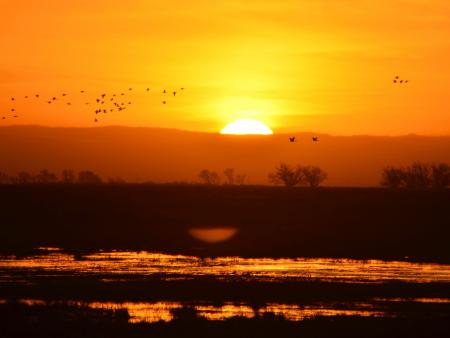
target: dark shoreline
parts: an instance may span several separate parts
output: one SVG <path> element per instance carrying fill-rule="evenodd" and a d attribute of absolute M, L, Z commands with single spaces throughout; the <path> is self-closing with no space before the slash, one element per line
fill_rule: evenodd
<path fill-rule="evenodd" d="M 448 247 L 450 235 L 450 190 L 428 191 L 393 190 L 377 188 L 288 188 L 253 186 L 220 186 L 123 184 L 91 186 L 79 185 L 54 185 L 0 186 L 0 214 L 3 234 L 0 239 L 0 253 L 28 254 L 34 247 L 45 246 L 62 247 L 68 251 L 81 254 L 87 250 L 110 249 L 142 250 L 202 256 L 285 257 L 317 257 L 398 260 L 450 263 L 450 251 Z M 239 231 L 233 239 L 214 244 L 203 243 L 189 236 L 187 231 L 193 227 L 225 227 L 235 227 Z"/>

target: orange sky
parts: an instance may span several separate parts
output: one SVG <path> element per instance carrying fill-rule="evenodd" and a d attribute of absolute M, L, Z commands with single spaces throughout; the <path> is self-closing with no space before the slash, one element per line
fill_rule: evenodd
<path fill-rule="evenodd" d="M 129 99 L 134 104 L 125 111 L 102 115 L 98 125 L 154 126 L 204 131 L 218 131 L 227 123 L 238 118 L 255 118 L 264 122 L 277 132 L 306 131 L 335 134 L 363 134 L 392 135 L 412 133 L 439 135 L 450 133 L 450 2 L 446 0 L 313 0 L 308 1 L 290 0 L 164 1 L 142 0 L 113 1 L 99 0 L 16 0 L 2 3 L 0 26 L 0 116 L 8 117 L 0 125 L 21 124 L 36 124 L 56 126 L 94 126 L 93 106 L 84 105 L 103 93 L 118 93 L 134 87 Z M 167 88 L 171 90 L 186 87 L 182 94 L 163 105 L 161 90 Z M 394 75 L 411 80 L 407 86 L 392 85 Z M 68 93 L 73 106 L 67 106 L 60 96 L 63 92 Z M 58 96 L 58 102 L 52 105 L 44 103 L 52 96 Z M 42 94 L 39 100 L 22 98 L 36 93 Z M 11 107 L 16 109 L 19 118 L 12 118 Z M 84 97 L 79 93 L 80 88 L 87 91 Z"/>

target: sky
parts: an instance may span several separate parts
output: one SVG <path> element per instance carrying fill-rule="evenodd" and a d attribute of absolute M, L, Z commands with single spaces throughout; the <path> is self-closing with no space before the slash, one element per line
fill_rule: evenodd
<path fill-rule="evenodd" d="M 252 118 L 262 121 L 277 133 L 305 131 L 338 135 L 401 135 L 413 133 L 427 135 L 450 135 L 450 2 L 445 0 L 340 0 L 290 0 L 164 1 L 142 0 L 77 0 L 27 0 L 2 1 L 0 17 L 0 112 L 0 125 L 33 124 L 51 126 L 81 127 L 114 125 L 159 127 L 218 133 L 227 123 L 240 118 Z M 124 111 L 95 115 L 94 101 L 101 94 L 116 95 L 126 92 L 126 101 L 133 102 Z M 409 80 L 408 84 L 393 84 L 394 76 Z M 54 104 L 46 104 L 51 97 L 58 97 Z"/>

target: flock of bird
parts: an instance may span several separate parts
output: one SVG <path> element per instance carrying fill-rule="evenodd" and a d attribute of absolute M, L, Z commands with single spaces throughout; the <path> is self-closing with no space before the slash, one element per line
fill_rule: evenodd
<path fill-rule="evenodd" d="M 125 92 L 109 94 L 104 93 L 97 96 L 94 101 L 85 102 L 85 105 L 96 104 L 98 105 L 93 111 L 95 114 L 94 121 L 96 124 L 99 120 L 98 114 L 102 114 L 113 113 L 115 110 L 120 112 L 124 110 L 129 106 L 132 105 L 132 101 L 125 100 L 126 96 Z M 165 106 L 168 102 L 168 97 L 172 96 L 175 98 L 179 93 L 176 89 L 171 92 L 164 88 L 162 91 L 163 98 L 161 102 Z M 62 93 L 61 97 L 55 96 L 48 99 L 47 104 L 53 104 L 57 101 L 66 99 L 69 95 L 66 93 Z M 400 79 L 400 76 L 395 76 L 393 80 L 393 84 L 408 84 L 409 80 Z M 12 118 L 18 118 L 17 111 L 14 105 L 11 109 Z M 294 135 L 288 138 L 290 143 L 296 143 L 296 138 Z M 319 140 L 318 136 L 314 136 L 310 139 L 314 142 L 318 142 Z M 65 100 L 66 105 L 71 106 L 73 102 Z M 16 97 L 10 97 L 13 103 L 17 102 Z M 40 99 L 40 94 L 35 94 L 33 98 Z M 80 90 L 80 94 L 87 94 L 85 90 Z M 29 99 L 32 97 L 25 94 L 24 99 Z M 146 88 L 145 91 L 150 93 L 150 88 Z M 128 92 L 132 92 L 133 88 L 128 88 Z M 2 120 L 8 119 L 6 116 L 2 116 Z M 186 88 L 182 87 L 178 91 L 182 91 Z"/>
<path fill-rule="evenodd" d="M 84 105 L 95 105 L 94 109 L 92 110 L 95 115 L 93 120 L 95 123 L 99 122 L 99 114 L 103 114 L 112 113 L 116 111 L 120 112 L 127 109 L 131 105 L 134 103 L 126 92 L 130 93 L 137 90 L 131 87 L 127 91 L 109 94 L 105 93 L 100 94 L 90 98 L 86 90 L 80 90 L 79 95 L 81 93 Z M 75 96 L 64 92 L 58 95 L 52 96 L 47 99 L 43 100 L 46 104 L 51 105 L 60 102 L 68 106 L 72 106 L 73 101 L 69 98 Z M 174 98 L 186 89 L 182 87 L 178 89 L 170 91 L 164 88 L 161 92 L 162 97 L 161 102 L 164 105 L 168 104 L 170 97 Z M 19 118 L 18 111 L 16 105 L 19 101 L 19 97 L 12 97 L 10 98 L 12 105 L 10 112 L 10 117 L 2 116 L 1 119 L 5 120 L 8 118 Z M 42 96 L 41 94 L 34 94 L 33 96 L 25 95 L 22 99 L 27 100 L 36 99 L 41 100 Z M 148 93 L 151 89 L 147 87 L 144 91 Z"/>

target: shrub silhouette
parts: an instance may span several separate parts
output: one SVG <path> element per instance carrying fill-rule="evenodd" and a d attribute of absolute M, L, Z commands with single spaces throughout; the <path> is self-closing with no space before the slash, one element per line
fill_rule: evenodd
<path fill-rule="evenodd" d="M 101 178 L 93 172 L 91 171 L 80 171 L 78 175 L 78 183 L 83 184 L 101 184 L 102 182 Z"/>
<path fill-rule="evenodd" d="M 74 183 L 75 181 L 75 174 L 73 170 L 66 169 L 62 171 L 61 176 L 62 182 L 67 183 Z"/>
<path fill-rule="evenodd" d="M 438 189 L 444 189 L 450 187 L 450 166 L 445 163 L 438 163 L 432 164 L 420 162 L 415 162 L 404 168 L 399 168 L 388 166 L 383 169 L 382 176 L 381 185 L 390 188 L 399 188 L 404 187 L 404 188 L 420 190 L 431 188 Z"/>
<path fill-rule="evenodd" d="M 214 171 L 206 170 L 208 169 L 202 169 L 199 174 L 199 178 L 203 184 L 212 185 L 216 185 L 220 184 L 220 178 L 218 173 Z"/>
<path fill-rule="evenodd" d="M 291 187 L 302 184 L 304 181 L 304 175 L 302 167 L 298 166 L 297 167 L 293 167 L 289 165 L 284 163 L 280 163 L 280 165 L 276 168 L 274 173 L 271 173 L 267 176 L 269 177 L 269 181 L 275 184 L 283 184 L 287 187 Z"/>
<path fill-rule="evenodd" d="M 307 166 L 303 168 L 302 169 L 304 179 L 309 185 L 311 187 L 317 187 L 327 178 L 327 174 L 319 167 L 315 166 Z"/>

